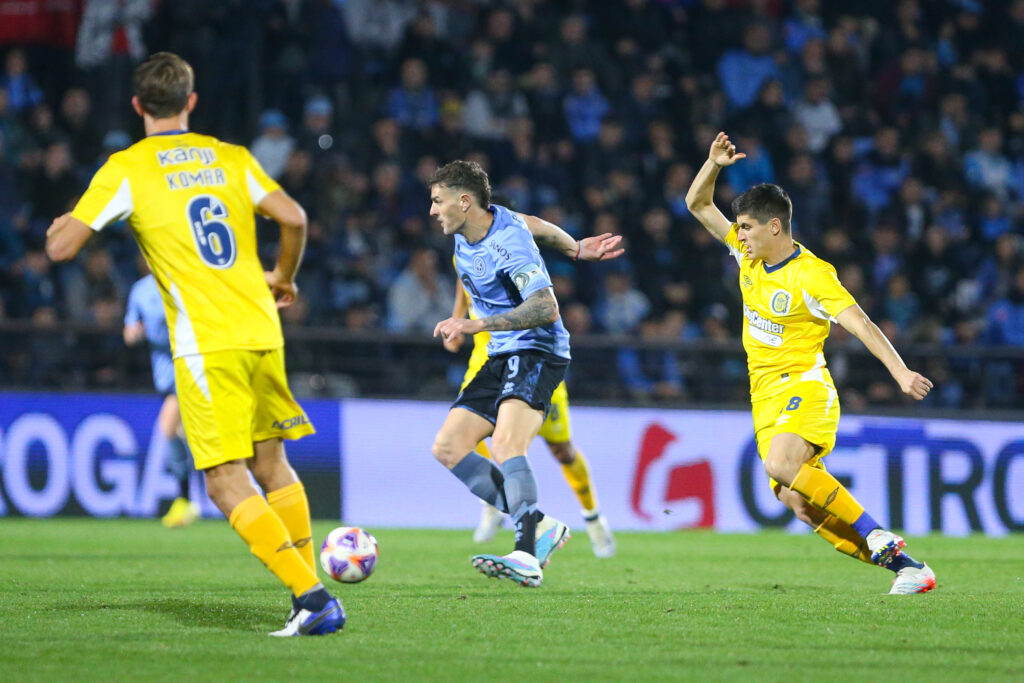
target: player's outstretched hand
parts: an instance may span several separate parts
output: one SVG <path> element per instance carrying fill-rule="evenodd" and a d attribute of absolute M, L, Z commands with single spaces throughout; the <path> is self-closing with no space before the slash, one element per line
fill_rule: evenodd
<path fill-rule="evenodd" d="M 903 393 L 917 400 L 922 400 L 930 391 L 933 387 L 933 383 L 921 374 L 905 368 L 896 378 Z"/>
<path fill-rule="evenodd" d="M 294 281 L 285 277 L 276 270 L 272 271 L 265 271 L 265 279 L 272 292 L 276 302 L 277 308 L 285 308 L 292 305 L 295 301 L 298 293 L 298 288 Z"/>
<path fill-rule="evenodd" d="M 585 238 L 579 241 L 580 248 L 578 260 L 591 261 L 605 261 L 617 258 L 623 254 L 626 249 L 619 247 L 623 236 L 610 233 L 603 234 Z"/>
<path fill-rule="evenodd" d="M 746 153 L 737 153 L 735 145 L 729 139 L 728 135 L 723 132 L 719 132 L 711 146 L 709 153 L 709 159 L 719 166 L 723 167 L 732 165 L 737 161 L 746 157 Z"/>
<path fill-rule="evenodd" d="M 466 334 L 473 334 L 482 331 L 483 327 L 479 320 L 473 320 L 465 318 L 459 318 L 451 317 L 440 322 L 436 325 L 433 333 L 433 337 L 441 336 L 446 348 L 448 348 L 447 344 Z"/>

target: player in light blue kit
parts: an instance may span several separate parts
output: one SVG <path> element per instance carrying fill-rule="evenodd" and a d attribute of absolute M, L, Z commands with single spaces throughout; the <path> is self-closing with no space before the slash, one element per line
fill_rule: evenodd
<path fill-rule="evenodd" d="M 183 434 L 182 422 L 175 389 L 175 375 L 165 311 L 159 290 L 153 275 L 149 274 L 136 282 L 131 288 L 128 298 L 125 317 L 124 338 L 127 345 L 134 345 L 145 339 L 149 346 L 154 385 L 157 391 L 165 397 L 157 419 L 159 432 L 168 440 L 170 469 L 179 481 L 179 494 L 162 520 L 164 526 L 170 528 L 187 526 L 200 516 L 198 506 L 189 500 L 189 475 L 191 471 L 191 460 Z"/>
<path fill-rule="evenodd" d="M 439 169 L 430 180 L 431 215 L 437 217 L 445 234 L 455 236 L 455 267 L 480 319 L 449 318 L 436 325 L 434 335 L 450 341 L 462 335 L 490 331 L 487 362 L 458 396 L 433 444 L 433 454 L 478 497 L 510 515 L 516 530 L 515 550 L 506 556 L 476 555 L 472 565 L 487 576 L 512 579 L 524 586 L 538 587 L 542 582 L 542 568 L 570 536 L 567 526 L 537 509 L 537 485 L 525 453 L 544 421 L 554 390 L 564 378 L 570 359 L 569 335 L 561 321 L 549 274 L 526 221 L 539 221 L 490 203 L 491 191 L 488 176 L 477 163 L 456 160 Z M 538 238 L 578 258 L 597 260 L 616 257 L 621 251 L 612 251 L 620 238 L 609 236 L 591 237 L 578 243 L 552 224 L 545 224 L 549 234 Z M 493 462 L 474 452 L 478 442 L 490 435 Z"/>

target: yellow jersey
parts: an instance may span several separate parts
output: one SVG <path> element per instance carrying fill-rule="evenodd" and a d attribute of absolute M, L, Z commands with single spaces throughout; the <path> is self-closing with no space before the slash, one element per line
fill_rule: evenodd
<path fill-rule="evenodd" d="M 127 220 L 157 282 L 165 306 L 172 350 L 175 357 L 225 350 L 268 350 L 283 347 L 280 319 L 257 254 L 254 212 L 262 198 L 281 187 L 270 178 L 247 149 L 207 136 L 181 131 L 148 136 L 125 150 L 114 154 L 97 172 L 71 215 L 98 231 L 111 222 Z"/>
<path fill-rule="evenodd" d="M 816 256 L 797 242 L 795 254 L 775 266 L 768 266 L 760 259 L 752 260 L 746 257 L 738 237 L 738 226 L 734 223 L 725 241 L 740 267 L 739 279 L 745 321 L 742 337 L 748 361 L 752 401 L 767 397 L 785 390 L 789 383 L 801 380 L 816 379 L 832 384 L 825 367 L 823 346 L 836 315 L 857 303 L 839 281 L 834 267 Z"/>

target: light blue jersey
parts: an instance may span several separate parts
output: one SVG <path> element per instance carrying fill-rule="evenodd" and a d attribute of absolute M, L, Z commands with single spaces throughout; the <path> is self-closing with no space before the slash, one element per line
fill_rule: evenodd
<path fill-rule="evenodd" d="M 481 318 L 503 313 L 513 309 L 534 293 L 552 285 L 545 263 L 522 217 L 502 206 L 492 205 L 488 209 L 495 215 L 492 225 L 486 237 L 472 245 L 460 234 L 455 235 L 455 266 L 462 283 L 471 296 L 474 309 Z M 488 349 L 488 357 L 525 350 L 537 350 L 570 359 L 569 335 L 560 318 L 553 323 L 530 329 L 510 331 L 492 331 Z"/>
<path fill-rule="evenodd" d="M 150 274 L 135 283 L 129 293 L 125 318 L 125 326 L 142 321 L 150 350 L 154 385 L 159 393 L 165 394 L 175 391 L 174 367 L 164 306 L 154 275 Z"/>

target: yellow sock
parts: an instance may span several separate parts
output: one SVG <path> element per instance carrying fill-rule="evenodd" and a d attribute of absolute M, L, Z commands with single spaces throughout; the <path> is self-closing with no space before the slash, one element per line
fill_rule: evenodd
<path fill-rule="evenodd" d="M 871 559 L 871 553 L 862 537 L 849 525 L 831 514 L 813 531 L 821 537 L 835 547 L 837 551 L 869 564 L 874 564 Z"/>
<path fill-rule="evenodd" d="M 278 579 L 288 587 L 297 598 L 320 583 L 318 578 L 295 548 L 283 524 L 262 496 L 254 495 L 240 502 L 232 511 L 229 517 L 229 523 L 248 545 L 252 553 L 258 557 Z"/>
<path fill-rule="evenodd" d="M 575 460 L 570 464 L 562 464 L 562 473 L 578 499 L 583 510 L 592 511 L 597 509 L 596 496 L 591 485 L 589 467 L 584 455 L 577 449 L 575 453 Z"/>
<path fill-rule="evenodd" d="M 294 546 L 315 574 L 316 568 L 314 553 L 314 545 L 312 541 L 311 522 L 308 500 L 302 482 L 296 482 L 288 486 L 267 493 L 267 502 L 280 519 L 292 540 Z"/>
<path fill-rule="evenodd" d="M 491 457 L 486 441 L 480 441 L 474 451 L 483 457 L 490 459 Z"/>
<path fill-rule="evenodd" d="M 865 510 L 841 483 L 823 469 L 812 467 L 805 463 L 800 469 L 789 488 L 799 493 L 813 505 L 833 515 L 850 526 L 856 521 Z"/>

